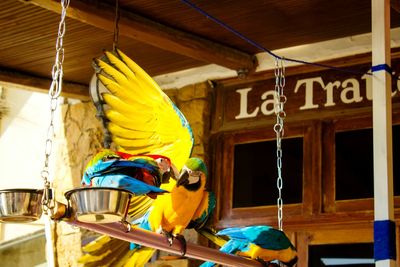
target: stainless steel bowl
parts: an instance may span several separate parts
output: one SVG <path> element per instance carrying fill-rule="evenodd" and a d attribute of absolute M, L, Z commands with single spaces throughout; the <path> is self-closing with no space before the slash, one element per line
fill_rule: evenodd
<path fill-rule="evenodd" d="M 75 215 L 76 220 L 89 223 L 108 223 L 120 221 L 125 219 L 128 211 L 130 199 L 134 195 L 131 192 L 123 189 L 99 187 L 85 187 L 81 188 L 77 188 L 66 192 L 64 197 L 69 201 L 72 211 Z"/>
<path fill-rule="evenodd" d="M 31 189 L 5 189 L 0 191 L 0 222 L 9 223 L 25 223 L 34 221 L 39 219 L 42 213 L 42 202 L 43 190 Z"/>

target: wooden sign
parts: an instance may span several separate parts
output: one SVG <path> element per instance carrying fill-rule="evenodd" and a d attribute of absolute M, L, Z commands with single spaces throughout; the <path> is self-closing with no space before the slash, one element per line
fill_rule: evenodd
<path fill-rule="evenodd" d="M 356 109 L 366 108 L 370 112 L 372 104 L 372 77 L 369 70 L 371 66 L 370 64 L 365 64 L 346 68 L 348 72 L 328 69 L 323 71 L 294 75 L 286 72 L 286 84 L 284 90 L 287 100 L 284 107 L 288 120 L 301 120 L 314 119 L 326 117 L 334 117 L 340 114 L 345 114 L 350 111 L 352 112 Z M 214 125 L 214 130 L 226 129 L 240 127 L 244 124 L 248 125 L 252 123 L 267 123 L 275 119 L 274 107 L 275 103 L 275 79 L 271 79 L 250 84 L 226 87 L 221 87 L 217 89 L 217 103 L 216 114 L 217 121 Z M 400 70 L 400 61 L 398 60 L 392 63 L 392 68 L 395 72 L 392 82 L 392 97 L 393 103 L 400 103 L 400 82 L 398 73 Z M 356 74 L 349 71 L 356 71 Z"/>

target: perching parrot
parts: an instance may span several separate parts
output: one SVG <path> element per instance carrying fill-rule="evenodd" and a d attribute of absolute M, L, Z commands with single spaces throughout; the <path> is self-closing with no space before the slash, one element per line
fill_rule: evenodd
<path fill-rule="evenodd" d="M 156 199 L 147 214 L 133 223 L 146 230 L 166 234 L 171 244 L 174 237 L 181 242 L 182 250 L 183 256 L 186 251 L 186 242 L 182 234 L 184 230 L 190 226 L 196 229 L 200 228 L 206 223 L 212 212 L 215 206 L 215 197 L 213 193 L 205 191 L 205 187 L 207 174 L 207 169 L 203 161 L 198 158 L 190 158 L 186 163 L 181 172 L 176 184 L 172 189 L 170 194 L 165 194 Z M 137 249 L 136 258 L 132 257 L 131 266 L 141 266 L 149 260 L 152 254 L 150 248 L 142 249 L 138 244 L 131 244 L 131 249 Z"/>
<path fill-rule="evenodd" d="M 221 246 L 220 251 L 231 254 L 235 254 L 241 256 L 261 261 L 267 266 L 268 263 L 272 261 L 278 261 L 288 266 L 294 266 L 297 262 L 297 252 L 295 248 L 284 232 L 265 225 L 259 225 L 240 228 L 227 228 L 220 231 L 214 235 L 203 232 L 206 237 L 218 245 Z M 215 266 L 215 263 L 210 262 L 206 262 L 199 266 L 204 267 L 210 267 Z M 220 237 L 225 236 L 229 238 L 227 241 Z"/>
<path fill-rule="evenodd" d="M 105 56 L 100 59 L 95 59 L 94 63 L 99 81 L 107 88 L 108 92 L 102 93 L 102 102 L 106 104 L 105 111 L 105 116 L 107 120 L 107 129 L 111 132 L 113 143 L 118 146 L 118 151 L 135 155 L 161 155 L 170 159 L 176 176 L 180 173 L 185 163 L 191 155 L 194 142 L 193 134 L 189 123 L 181 112 L 150 76 L 133 61 L 118 49 L 113 52 L 104 51 Z M 108 253 L 102 255 L 99 249 L 104 248 L 114 248 L 123 241 L 102 237 L 83 248 L 89 253 L 81 258 L 80 262 L 87 266 L 93 266 L 106 265 L 119 266 L 133 255 L 137 255 L 134 251 L 115 257 Z M 177 186 L 174 179 L 169 179 L 169 183 L 161 184 L 160 188 L 172 192 L 159 195 L 154 199 L 144 196 L 134 203 L 145 213 L 150 206 L 161 214 L 153 217 L 162 217 L 165 224 L 166 213 L 161 213 L 161 205 L 167 212 L 169 206 L 162 201 L 172 204 L 172 196 L 174 196 L 174 204 L 178 198 L 183 199 L 184 194 L 180 195 L 177 193 L 183 191 L 186 185 Z M 171 216 L 165 226 L 164 232 L 170 232 L 174 235 L 179 235 L 190 221 L 190 216 L 198 216 L 199 211 L 190 211 L 191 215 L 187 215 L 184 221 L 178 222 Z M 203 192 L 205 181 L 202 180 L 196 200 L 200 206 L 206 206 L 200 195 L 208 195 Z M 155 250 L 148 249 L 150 257 Z M 127 241 L 123 246 L 126 253 Z M 198 179 L 188 175 L 188 179 Z M 171 226 L 176 221 L 177 228 Z M 195 193 L 188 190 L 187 195 Z M 193 205 L 191 209 L 201 208 Z M 118 253 L 122 253 L 122 248 L 120 247 Z"/>
<path fill-rule="evenodd" d="M 182 254 L 185 254 L 185 241 L 181 235 L 184 229 L 193 228 L 198 231 L 204 227 L 211 216 L 216 204 L 215 195 L 211 192 L 205 191 L 204 188 L 207 170 L 202 160 L 195 158 L 190 158 L 184 166 L 176 184 L 171 192 L 158 196 L 151 207 L 144 216 L 132 222 L 132 227 L 138 227 L 145 230 L 156 232 L 165 233 L 170 238 L 178 238 L 182 246 Z M 137 244 L 132 243 L 130 246 L 131 251 L 127 252 L 126 255 L 130 255 L 124 265 L 132 267 L 136 266 L 141 267 L 149 261 L 155 250 L 151 248 L 143 247 Z M 84 249 L 88 254 L 83 259 L 87 258 L 86 263 L 91 259 L 96 259 L 96 255 L 89 256 L 91 252 L 96 251 L 100 243 L 114 243 L 111 247 L 119 243 L 107 237 L 101 237 L 103 238 L 87 245 Z M 100 254 L 107 258 L 113 258 L 109 251 L 105 254 Z M 87 263 L 86 266 L 92 266 Z"/>
<path fill-rule="evenodd" d="M 172 238 L 177 238 L 182 240 L 183 236 L 181 235 L 195 215 L 196 211 L 202 202 L 205 195 L 205 190 L 207 175 L 207 169 L 203 161 L 198 158 L 190 158 L 187 161 L 181 172 L 176 184 L 170 194 L 166 194 L 161 198 L 155 200 L 152 211 L 150 212 L 149 219 L 150 226 L 153 231 L 162 232 L 167 234 L 172 243 Z"/>

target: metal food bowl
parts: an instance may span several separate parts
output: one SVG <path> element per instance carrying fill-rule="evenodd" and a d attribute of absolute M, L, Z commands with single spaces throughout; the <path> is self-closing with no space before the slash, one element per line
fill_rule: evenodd
<path fill-rule="evenodd" d="M 5 189 L 0 191 L 0 222 L 9 223 L 25 223 L 35 221 L 39 219 L 42 213 L 42 204 L 43 190 L 31 189 Z"/>
<path fill-rule="evenodd" d="M 75 215 L 76 220 L 88 223 L 111 223 L 125 220 L 129 207 L 130 200 L 133 195 L 131 192 L 123 189 L 100 187 L 84 187 L 70 190 L 65 193 L 65 197 L 69 201 L 72 211 Z"/>

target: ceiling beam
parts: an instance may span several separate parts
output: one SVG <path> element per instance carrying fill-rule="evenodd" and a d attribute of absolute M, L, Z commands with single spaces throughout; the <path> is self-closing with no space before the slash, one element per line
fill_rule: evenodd
<path fill-rule="evenodd" d="M 237 71 L 253 73 L 257 64 L 255 56 L 243 52 L 189 33 L 172 28 L 135 14 L 120 9 L 119 34 L 148 44 L 159 48 L 199 60 L 204 62 L 217 64 Z M 91 5 L 82 1 L 71 1 L 67 13 L 68 17 L 93 26 L 110 32 L 114 32 L 115 7 L 99 2 L 95 5 Z M 31 3 L 54 12 L 60 13 L 61 9 L 59 1 L 53 0 L 27 0 L 23 2 Z"/>
<path fill-rule="evenodd" d="M 8 87 L 26 90 L 31 91 L 44 93 L 48 93 L 50 88 L 51 80 L 45 78 L 37 77 L 11 70 L 4 69 L 0 69 L 0 86 L 7 88 Z M 63 97 L 79 99 L 85 101 L 90 100 L 89 91 L 88 86 L 80 84 L 67 82 L 64 81 L 62 85 L 62 95 Z"/>

